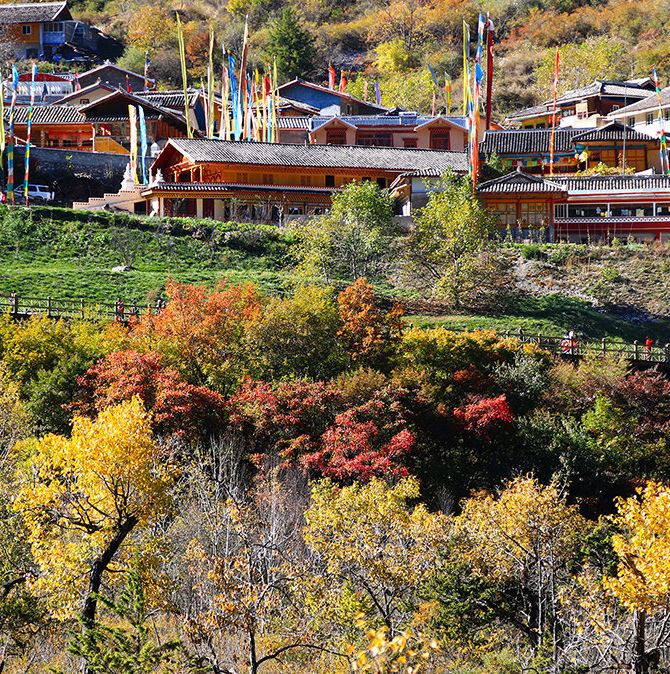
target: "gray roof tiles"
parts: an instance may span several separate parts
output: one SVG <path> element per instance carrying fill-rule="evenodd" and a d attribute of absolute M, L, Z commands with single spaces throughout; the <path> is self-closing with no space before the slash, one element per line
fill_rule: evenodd
<path fill-rule="evenodd" d="M 520 129 L 518 130 L 498 130 L 486 131 L 479 150 L 486 155 L 496 154 L 499 156 L 512 155 L 516 156 L 549 153 L 550 145 L 551 129 Z M 555 130 L 554 153 L 574 153 L 573 140 L 575 136 L 584 133 L 585 129 L 560 129 Z"/>
<path fill-rule="evenodd" d="M 71 19 L 71 15 L 67 7 L 67 2 L 44 2 L 9 4 L 0 5 L 0 25 L 37 22 L 48 22 L 56 20 L 58 18 Z"/>
<path fill-rule="evenodd" d="M 363 146 L 273 144 L 252 142 L 234 142 L 200 139 L 171 139 L 168 143 L 196 162 L 204 162 L 304 167 L 317 168 L 345 168 L 376 169 L 403 172 L 417 170 L 433 169 L 442 173 L 449 170 L 464 174 L 468 169 L 468 161 L 465 153 L 442 151 Z"/>
<path fill-rule="evenodd" d="M 79 106 L 51 105 L 35 106 L 32 119 L 32 124 L 36 125 L 45 124 L 55 125 L 64 124 L 86 124 L 87 120 L 79 111 Z M 14 123 L 19 125 L 27 123 L 29 106 L 16 106 L 14 112 Z M 5 107 L 4 112 L 4 117 L 5 121 L 9 121 L 10 111 L 9 107 Z"/>

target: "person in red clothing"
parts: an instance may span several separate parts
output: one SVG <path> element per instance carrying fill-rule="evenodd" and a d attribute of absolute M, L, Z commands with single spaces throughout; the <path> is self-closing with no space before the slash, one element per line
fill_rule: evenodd
<path fill-rule="evenodd" d="M 652 348 L 653 348 L 654 340 L 649 337 L 647 337 L 645 341 L 645 359 L 647 360 L 651 360 Z"/>

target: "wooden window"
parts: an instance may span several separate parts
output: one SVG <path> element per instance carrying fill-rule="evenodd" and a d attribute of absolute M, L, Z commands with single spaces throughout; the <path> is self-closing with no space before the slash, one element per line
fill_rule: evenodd
<path fill-rule="evenodd" d="M 498 202 L 489 204 L 488 210 L 498 219 L 498 224 L 502 226 L 515 225 L 517 220 L 516 213 L 516 204 L 507 202 Z"/>
<path fill-rule="evenodd" d="M 403 146 L 406 148 L 417 148 L 417 142 L 418 142 L 416 137 L 407 137 L 403 138 Z"/>
<path fill-rule="evenodd" d="M 653 112 L 650 112 L 646 113 L 646 124 L 648 125 L 652 125 L 654 122 L 654 114 Z"/>
<path fill-rule="evenodd" d="M 633 127 L 634 127 L 636 122 L 635 117 L 628 117 L 627 122 L 626 122 L 628 126 Z"/>
<path fill-rule="evenodd" d="M 236 181 L 237 183 L 248 184 L 249 180 L 249 178 L 248 173 L 237 172 L 236 177 Z"/>
<path fill-rule="evenodd" d="M 525 225 L 547 225 L 549 220 L 548 213 L 547 204 L 535 202 L 521 203 L 521 222 Z"/>
<path fill-rule="evenodd" d="M 307 175 L 302 175 L 301 174 L 300 179 L 301 186 L 310 186 L 311 184 L 311 176 Z"/>
<path fill-rule="evenodd" d="M 384 178 L 377 178 L 377 180 L 376 181 L 378 186 L 383 189 L 386 188 L 386 179 Z"/>
<path fill-rule="evenodd" d="M 91 103 L 89 102 L 91 101 L 87 98 L 81 98 L 80 100 L 80 104 L 83 105 Z"/>
<path fill-rule="evenodd" d="M 356 142 L 357 145 L 371 146 L 392 147 L 393 145 L 392 135 L 390 132 L 370 131 L 359 131 L 357 135 Z"/>
<path fill-rule="evenodd" d="M 203 199 L 203 218 L 214 218 L 214 199 Z"/>
<path fill-rule="evenodd" d="M 32 27 L 29 25 L 23 25 L 22 28 L 22 34 L 25 35 L 31 35 L 32 33 Z"/>
<path fill-rule="evenodd" d="M 440 128 L 438 129 L 431 129 L 430 134 L 430 145 L 431 149 L 442 150 L 450 150 L 450 129 L 444 128 Z"/>
<path fill-rule="evenodd" d="M 346 130 L 342 129 L 328 129 L 326 133 L 326 144 L 335 145 L 346 145 Z"/>
<path fill-rule="evenodd" d="M 335 176 L 333 175 L 326 175 L 325 178 L 325 186 L 328 187 L 335 187 Z"/>
<path fill-rule="evenodd" d="M 273 174 L 263 174 L 262 177 L 262 183 L 267 185 L 271 185 L 274 184 L 274 178 Z"/>

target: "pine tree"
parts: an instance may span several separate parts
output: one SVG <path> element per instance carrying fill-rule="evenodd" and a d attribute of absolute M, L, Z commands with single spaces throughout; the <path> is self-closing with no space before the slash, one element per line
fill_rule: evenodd
<path fill-rule="evenodd" d="M 300 22 L 291 7 L 287 6 L 283 10 L 271 28 L 268 49 L 270 58 L 276 59 L 278 71 L 281 77 L 288 80 L 298 77 L 305 77 L 314 71 L 314 61 L 316 53 L 313 36 Z"/>

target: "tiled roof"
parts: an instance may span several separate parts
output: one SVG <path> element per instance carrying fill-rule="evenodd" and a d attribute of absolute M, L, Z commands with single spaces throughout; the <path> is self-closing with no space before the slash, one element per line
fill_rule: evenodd
<path fill-rule="evenodd" d="M 33 113 L 32 122 L 34 125 L 47 124 L 57 125 L 62 124 L 87 124 L 86 118 L 79 112 L 79 108 L 75 106 L 45 105 L 47 106 L 35 106 Z M 14 119 L 15 124 L 26 124 L 28 114 L 29 106 L 15 106 Z M 8 121 L 10 112 L 9 108 L 5 106 L 4 113 L 4 119 Z"/>
<path fill-rule="evenodd" d="M 281 96 L 281 91 L 293 85 L 301 85 L 305 87 L 324 92 L 334 95 L 341 99 L 355 102 L 366 106 L 371 109 L 375 109 L 380 112 L 384 112 L 388 111 L 388 108 L 371 102 L 356 98 L 347 93 L 343 93 L 336 89 L 333 89 L 306 81 L 300 78 L 295 78 L 295 79 L 280 85 L 277 90 Z"/>
<path fill-rule="evenodd" d="M 177 90 L 169 90 L 171 91 L 148 92 L 139 92 L 135 94 L 144 99 L 162 107 L 172 109 L 184 110 L 184 92 Z M 197 100 L 200 92 L 196 90 L 189 90 L 188 94 L 189 100 L 189 105 L 193 106 Z"/>
<path fill-rule="evenodd" d="M 433 117 L 428 115 L 408 114 L 403 115 L 372 115 L 350 116 L 321 116 L 313 117 L 311 121 L 311 129 L 316 130 L 333 119 L 339 119 L 346 123 L 356 127 L 365 126 L 400 126 L 412 128 L 429 122 L 440 117 Z M 464 117 L 456 116 L 443 117 L 442 118 L 466 129 L 466 121 Z"/>
<path fill-rule="evenodd" d="M 197 192 L 201 191 L 210 192 L 225 192 L 234 190 L 239 191 L 253 191 L 299 193 L 330 194 L 337 188 L 330 188 L 303 186 L 268 185 L 262 184 L 222 183 L 158 183 L 148 186 L 146 191 L 191 192 Z"/>
<path fill-rule="evenodd" d="M 244 142 L 234 142 L 200 139 L 169 139 L 167 148 L 170 144 L 196 162 L 207 162 L 324 168 L 352 168 L 389 170 L 401 172 L 413 170 L 432 169 L 442 172 L 452 169 L 457 172 L 465 172 L 469 168 L 465 153 L 443 151 L 360 146 L 320 145 L 299 145 Z"/>
<path fill-rule="evenodd" d="M 302 102 L 279 96 L 279 108 L 286 107 L 294 107 L 303 111 L 313 114 L 318 115 L 321 109 Z"/>
<path fill-rule="evenodd" d="M 653 139 L 648 135 L 637 131 L 631 127 L 618 122 L 611 122 L 605 126 L 585 131 L 572 137 L 573 142 L 577 142 L 582 143 L 592 141 L 621 141 L 625 140 L 630 141 L 644 141 L 648 142 Z"/>
<path fill-rule="evenodd" d="M 309 130 L 310 122 L 310 118 L 302 116 L 279 116 L 277 119 L 279 129 Z"/>
<path fill-rule="evenodd" d="M 657 95 L 653 92 L 649 92 L 649 95 L 645 98 L 610 113 L 610 115 L 615 116 L 625 115 L 631 113 L 642 112 L 650 110 L 656 111 L 658 109 L 659 103 Z M 664 107 L 670 105 L 670 87 L 666 87 L 660 91 L 661 106 Z"/>
<path fill-rule="evenodd" d="M 521 129 L 517 130 L 500 130 L 486 131 L 483 139 L 479 147 L 481 152 L 488 156 L 494 153 L 499 156 L 514 155 L 531 155 L 549 153 L 550 145 L 551 129 Z M 584 133 L 584 129 L 568 129 L 555 129 L 554 149 L 555 153 L 573 153 L 573 147 L 572 143 L 574 136 Z"/>
<path fill-rule="evenodd" d="M 495 179 L 480 184 L 478 188 L 478 192 L 483 193 L 517 193 L 521 192 L 526 193 L 530 192 L 537 193 L 564 192 L 567 188 L 558 184 L 553 178 L 549 180 L 536 176 L 517 171 Z"/>
<path fill-rule="evenodd" d="M 59 98 L 55 103 L 66 105 L 70 100 L 86 96 L 86 94 L 97 89 L 103 89 L 110 94 L 115 89 L 106 83 L 98 82 L 78 90 L 76 90 Z"/>
<path fill-rule="evenodd" d="M 538 116 L 545 114 L 550 114 L 551 110 L 547 104 L 540 104 L 540 105 L 528 107 L 514 112 L 508 115 L 506 119 L 510 120 L 523 119 Z"/>
<path fill-rule="evenodd" d="M 625 174 L 623 175 L 582 177 L 578 176 L 552 177 L 552 181 L 565 187 L 569 192 L 582 191 L 593 191 L 614 192 L 648 190 L 670 190 L 670 176 L 659 174 L 645 175 Z"/>
<path fill-rule="evenodd" d="M 66 13 L 63 18 L 70 19 L 71 16 L 67 8 L 67 2 L 36 2 L 34 3 L 6 4 L 0 6 L 0 24 L 9 24 L 39 22 L 48 22 L 53 21 L 63 13 Z"/>

